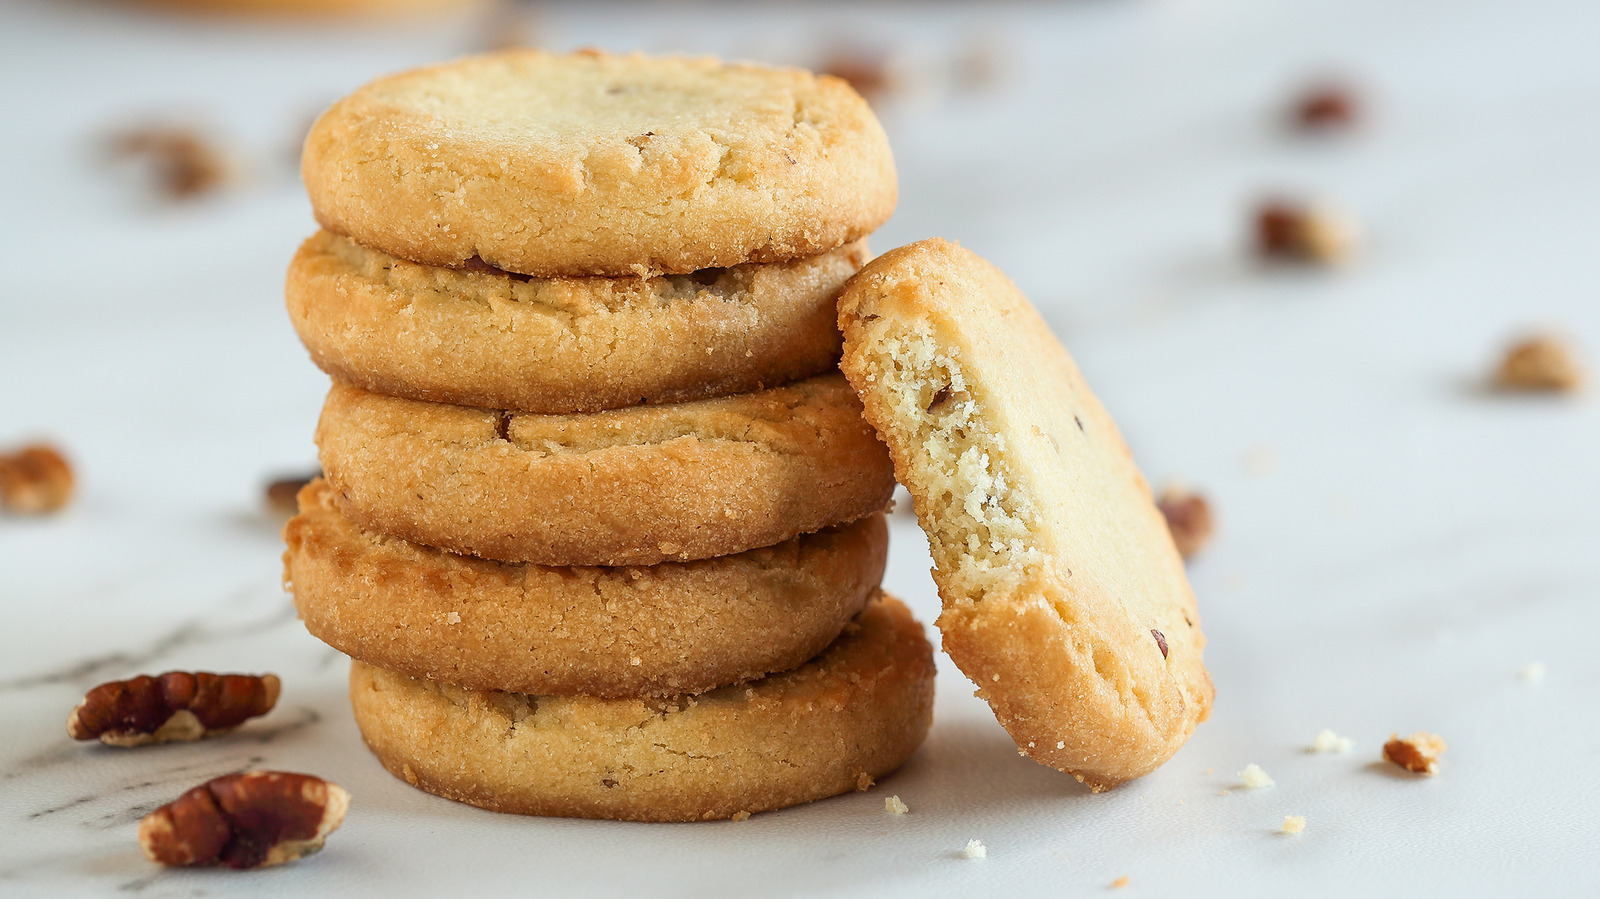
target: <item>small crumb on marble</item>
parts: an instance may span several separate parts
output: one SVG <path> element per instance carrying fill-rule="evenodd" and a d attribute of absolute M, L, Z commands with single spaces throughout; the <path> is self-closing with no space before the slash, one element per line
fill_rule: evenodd
<path fill-rule="evenodd" d="M 1245 787 L 1251 789 L 1257 789 L 1275 786 L 1275 782 L 1268 774 L 1255 763 L 1251 763 L 1246 768 L 1239 772 L 1238 776 Z"/>
<path fill-rule="evenodd" d="M 980 841 L 976 839 L 970 839 L 962 851 L 962 855 L 966 858 L 971 859 L 978 859 L 985 858 L 987 854 L 987 850 L 984 844 Z"/>
<path fill-rule="evenodd" d="M 1339 754 L 1348 753 L 1352 750 L 1353 742 L 1349 737 L 1342 737 L 1329 729 L 1324 729 L 1316 735 L 1310 748 L 1311 752 L 1318 753 Z"/>
<path fill-rule="evenodd" d="M 1576 351 L 1570 343 L 1553 334 L 1538 334 L 1521 340 L 1508 348 L 1494 376 L 1495 382 L 1500 389 L 1508 391 L 1573 392 L 1581 388 L 1583 381 L 1583 368 Z"/>
<path fill-rule="evenodd" d="M 1449 747 L 1438 735 L 1423 731 L 1419 731 L 1406 738 L 1399 738 L 1396 733 L 1383 747 L 1384 759 L 1415 774 L 1431 776 L 1439 771 L 1438 757 Z"/>
<path fill-rule="evenodd" d="M 1546 675 L 1546 666 L 1541 662 L 1536 661 L 1528 664 L 1519 671 L 1518 677 L 1522 682 L 1530 684 L 1537 684 L 1542 682 Z"/>
<path fill-rule="evenodd" d="M 909 810 L 908 806 L 901 799 L 898 795 L 891 795 L 885 799 L 885 809 L 887 813 L 898 816 L 907 814 Z"/>
<path fill-rule="evenodd" d="M 1110 885 L 1112 889 L 1121 889 L 1125 888 L 1129 885 L 1130 879 L 1126 874 L 1114 880 Z"/>
<path fill-rule="evenodd" d="M 1305 830 L 1306 822 L 1305 816 L 1287 815 L 1284 820 L 1281 829 L 1281 833 L 1289 835 L 1298 834 Z"/>

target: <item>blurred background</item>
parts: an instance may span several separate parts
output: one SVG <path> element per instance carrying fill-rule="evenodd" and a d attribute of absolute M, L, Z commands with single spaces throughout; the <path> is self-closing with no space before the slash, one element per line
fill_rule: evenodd
<path fill-rule="evenodd" d="M 262 484 L 316 465 L 310 436 L 328 381 L 308 361 L 282 311 L 283 269 L 315 227 L 297 173 L 298 144 L 320 109 L 379 74 L 504 46 L 705 53 L 813 68 L 846 77 L 867 96 L 889 132 L 900 173 L 900 206 L 871 242 L 878 252 L 932 235 L 957 240 L 999 264 L 1041 308 L 1120 425 L 1153 484 L 1185 483 L 1208 497 L 1220 526 L 1189 569 L 1206 618 L 1218 712 L 1170 767 L 1091 810 L 1046 802 L 1067 789 L 1015 755 L 957 671 L 941 671 L 939 722 L 912 783 L 979 770 L 995 792 L 961 791 L 900 842 L 935 847 L 886 885 L 846 832 L 828 849 L 841 879 L 795 873 L 794 889 L 977 890 L 970 867 L 932 877 L 945 850 L 988 827 L 987 889 L 1069 884 L 1090 891 L 1131 870 L 1169 889 L 1407 887 L 1478 893 L 1488 884 L 1568 895 L 1600 882 L 1593 842 L 1600 726 L 1589 711 L 1600 670 L 1587 635 L 1600 628 L 1600 420 L 1586 391 L 1512 392 L 1496 379 L 1503 350 L 1524 335 L 1554 334 L 1587 366 L 1600 342 L 1600 5 L 1579 0 L 1510 4 L 1481 0 L 1081 0 L 1057 4 L 501 3 L 346 0 L 351 10 L 306 10 L 314 0 L 175 0 L 169 4 L 8 0 L 0 5 L 0 273 L 0 450 L 43 438 L 62 447 L 79 475 L 73 504 L 53 518 L 0 518 L 0 700 L 26 733 L 6 766 L 45 751 L 78 683 L 116 667 L 290 659 L 312 673 L 308 707 L 340 717 L 339 671 L 285 614 L 276 586 L 279 518 L 262 507 Z M 64 842 L 104 830 L 79 821 L 23 830 L 12 851 L 30 886 L 106 887 L 123 874 L 79 870 Z M 1389 733 L 1425 727 L 1450 740 L 1455 770 L 1427 784 L 1396 783 L 1367 767 Z M 930 623 L 938 611 L 919 534 L 902 514 L 888 583 Z M 670 832 L 615 874 L 623 884 L 686 876 L 669 854 L 697 844 Z M 1276 806 L 1217 797 L 1250 760 L 1278 776 Z M 346 724 L 293 750 L 373 768 Z M 1304 745 L 1324 726 L 1357 736 L 1358 761 L 1308 762 Z M 30 767 L 25 795 L 44 803 L 60 791 L 60 769 Z M 1299 850 L 1266 838 L 1288 812 L 1311 818 Z M 704 882 L 711 893 L 764 883 L 729 873 Z M 555 882 L 585 884 L 575 862 L 556 861 Z M 771 861 L 803 869 L 808 856 L 792 848 Z M 1038 841 L 1038 833 L 1072 834 L 1076 849 Z"/>

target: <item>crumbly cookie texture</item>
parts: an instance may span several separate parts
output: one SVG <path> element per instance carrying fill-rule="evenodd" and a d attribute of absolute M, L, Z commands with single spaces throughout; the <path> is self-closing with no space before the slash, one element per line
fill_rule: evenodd
<path fill-rule="evenodd" d="M 1037 312 L 1001 272 L 969 251 L 942 240 L 928 240 L 890 252 L 864 267 L 841 298 L 840 322 L 846 338 L 843 370 L 864 400 L 866 416 L 889 446 L 899 481 L 907 487 L 931 546 L 943 609 L 939 622 L 945 650 L 974 682 L 1022 752 L 1066 772 L 1098 791 L 1149 772 L 1173 755 L 1208 713 L 1214 689 L 1200 657 L 1204 642 L 1195 601 L 1165 522 L 1114 424 Z"/>
<path fill-rule="evenodd" d="M 604 697 L 692 694 L 799 666 L 831 643 L 874 594 L 883 574 L 888 539 L 882 514 L 773 546 L 695 562 L 612 568 L 555 568 L 475 559 L 362 531 L 339 512 L 328 485 L 318 480 L 301 491 L 301 512 L 285 525 L 285 576 L 308 632 L 342 652 L 379 667 L 471 688 L 547 694 L 582 693 Z"/>
<path fill-rule="evenodd" d="M 793 805 L 862 788 L 899 767 L 922 743 L 931 722 L 934 679 L 932 652 L 920 626 L 899 601 L 887 597 L 874 601 L 829 649 L 800 668 L 693 697 L 653 700 L 474 692 L 353 662 L 350 691 L 356 720 L 369 747 L 391 773 L 426 791 L 499 812 L 652 821 L 685 821 L 723 819 Z"/>
<path fill-rule="evenodd" d="M 517 414 L 389 397 L 336 383 L 328 395 L 316 434 L 323 468 L 343 511 L 365 529 L 489 559 L 556 565 L 641 565 L 708 558 L 765 546 L 884 510 L 893 494 L 893 470 L 886 451 L 860 415 L 860 402 L 842 376 L 833 373 L 750 394 L 678 404 L 634 407 L 582 415 Z"/>
<path fill-rule="evenodd" d="M 775 264 L 750 264 L 657 278 L 531 278 L 486 270 L 465 271 L 411 263 L 323 230 L 303 243 L 289 269 L 286 292 L 289 318 L 318 366 L 337 378 L 377 392 L 421 400 L 542 413 L 586 412 L 637 404 L 672 402 L 751 391 L 824 372 L 836 366 L 842 341 L 836 326 L 836 300 L 843 283 L 867 260 L 867 247 L 860 241 L 817 255 Z"/>
<path fill-rule="evenodd" d="M 861 238 L 889 217 L 898 191 L 887 137 L 863 99 L 842 80 L 798 70 L 723 63 L 713 59 L 509 50 L 389 76 L 362 87 L 324 113 L 306 138 L 301 170 L 318 221 L 327 228 L 404 259 L 457 268 L 475 259 L 507 271 L 544 276 L 659 274 L 789 259 L 820 253 Z"/>

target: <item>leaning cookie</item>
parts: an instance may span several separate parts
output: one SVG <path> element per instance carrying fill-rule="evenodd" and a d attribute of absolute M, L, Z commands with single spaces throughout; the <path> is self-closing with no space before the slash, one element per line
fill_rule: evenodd
<path fill-rule="evenodd" d="M 943 609 L 939 622 L 945 650 L 971 679 L 1023 752 L 1100 790 L 1149 772 L 1175 753 L 1209 711 L 1214 690 L 1201 658 L 1204 642 L 1195 600 L 1162 517 L 1113 422 L 1037 312 L 1001 272 L 968 250 L 931 239 L 893 251 L 864 268 L 841 298 L 840 321 L 847 340 L 842 368 L 864 399 L 866 415 L 884 438 L 930 542 Z"/>
<path fill-rule="evenodd" d="M 471 688 L 546 694 L 587 694 L 604 697 L 692 694 L 799 666 L 831 643 L 874 594 L 884 569 L 888 533 L 881 514 L 768 547 L 702 561 L 616 568 L 558 568 L 475 559 L 361 531 L 339 512 L 325 483 L 316 480 L 300 492 L 300 513 L 285 525 L 285 576 L 309 633 L 354 658 L 390 670 Z"/>
<path fill-rule="evenodd" d="M 474 692 L 353 662 L 350 690 L 356 721 L 368 746 L 391 773 L 428 792 L 496 811 L 540 815 L 655 821 L 713 820 L 794 805 L 866 787 L 904 763 L 923 741 L 931 722 L 934 679 L 932 652 L 920 626 L 897 600 L 885 597 L 873 602 L 828 650 L 800 668 L 694 697 L 659 700 L 535 696 L 514 693 Z"/>
<path fill-rule="evenodd" d="M 510 413 L 394 398 L 336 383 L 327 398 L 316 434 L 323 468 L 343 512 L 367 530 L 490 559 L 557 565 L 641 565 L 708 558 L 774 544 L 883 510 L 893 493 L 893 470 L 886 451 L 861 416 L 860 403 L 843 376 L 833 373 L 750 394 L 678 404 L 634 407 L 581 415 L 541 415 Z"/>
<path fill-rule="evenodd" d="M 896 200 L 896 178 L 886 135 L 863 99 L 842 80 L 798 70 L 724 63 L 708 58 L 614 56 L 594 50 L 565 55 L 515 49 L 381 78 L 335 104 L 310 130 L 302 158 L 302 172 L 315 214 L 323 227 L 415 263 L 460 267 L 478 261 L 504 270 L 539 276 L 626 275 L 676 273 L 815 255 L 860 239 L 888 218 Z"/>
<path fill-rule="evenodd" d="M 836 323 L 837 292 L 868 256 L 864 243 L 853 243 L 819 255 L 768 265 L 752 264 L 656 278 L 535 278 L 492 271 L 463 271 L 411 263 L 323 230 L 306 241 L 289 267 L 286 294 L 290 319 L 317 365 L 336 378 L 382 393 L 422 400 L 543 413 L 593 411 L 641 403 L 673 402 L 749 391 L 820 373 L 837 365 L 841 342 Z"/>

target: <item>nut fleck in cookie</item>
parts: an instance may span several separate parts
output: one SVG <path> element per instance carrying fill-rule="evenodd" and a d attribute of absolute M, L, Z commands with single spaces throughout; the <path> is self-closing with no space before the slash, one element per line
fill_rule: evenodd
<path fill-rule="evenodd" d="M 290 319 L 318 366 L 335 377 L 381 393 L 429 401 L 547 413 L 587 411 L 739 393 L 821 373 L 836 366 L 842 342 L 835 323 L 838 290 L 868 257 L 864 242 L 784 263 L 744 265 L 657 278 L 531 278 L 486 270 L 464 271 L 410 263 L 323 230 L 305 242 L 289 268 L 286 294 Z"/>
<path fill-rule="evenodd" d="M 1001 272 L 969 251 L 942 240 L 928 240 L 892 252 L 867 265 L 845 290 L 839 313 L 846 340 L 843 369 L 863 398 L 866 416 L 883 436 L 931 546 L 944 611 L 939 619 L 944 648 L 974 683 L 1024 753 L 1072 775 L 1098 791 L 1149 772 L 1170 757 L 1208 714 L 1213 690 L 1200 656 L 1204 642 L 1193 596 L 1167 527 L 1114 424 L 1037 312 Z"/>
<path fill-rule="evenodd" d="M 388 669 L 470 688 L 551 694 L 582 693 L 606 697 L 696 693 L 798 666 L 830 644 L 875 592 L 884 568 L 888 533 L 881 514 L 774 546 L 701 561 L 618 568 L 555 568 L 475 559 L 361 531 L 338 511 L 327 484 L 318 480 L 301 492 L 301 513 L 286 524 L 285 576 L 309 633 L 352 657 Z"/>
<path fill-rule="evenodd" d="M 898 601 L 885 597 L 873 602 L 830 648 L 800 668 L 696 696 L 659 700 L 474 692 L 353 662 L 350 690 L 356 721 L 369 747 L 391 773 L 428 792 L 496 811 L 543 815 L 657 821 L 711 820 L 784 807 L 863 788 L 900 766 L 922 742 L 931 722 L 934 679 L 932 652 L 920 625 Z"/>
<path fill-rule="evenodd" d="M 883 510 L 895 486 L 889 456 L 861 415 L 859 401 L 842 375 L 833 373 L 750 394 L 669 405 L 641 406 L 582 415 L 531 415 L 405 400 L 336 383 L 327 398 L 316 434 L 323 468 L 343 511 L 361 527 L 415 542 L 492 559 L 555 565 L 642 565 L 714 557 L 772 544 Z"/>
<path fill-rule="evenodd" d="M 887 219 L 896 201 L 896 177 L 886 137 L 863 99 L 842 80 L 798 70 L 725 63 L 706 58 L 615 56 L 591 50 L 566 55 L 515 49 L 402 73 L 372 82 L 334 105 L 315 125 L 306 140 L 301 169 L 316 216 L 324 227 L 399 257 L 433 265 L 461 267 L 477 261 L 508 271 L 544 276 L 682 273 L 749 262 L 772 262 L 820 253 L 861 238 Z"/>

